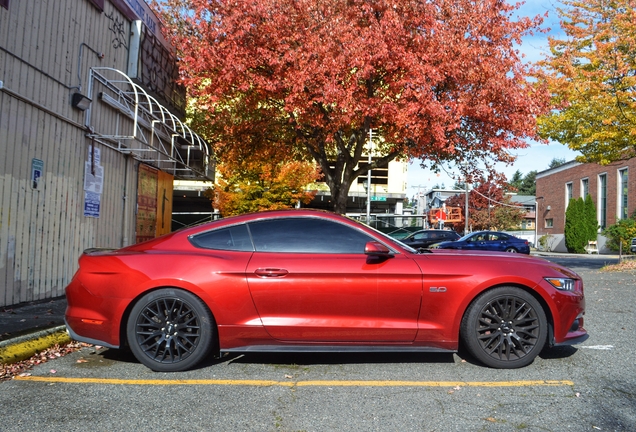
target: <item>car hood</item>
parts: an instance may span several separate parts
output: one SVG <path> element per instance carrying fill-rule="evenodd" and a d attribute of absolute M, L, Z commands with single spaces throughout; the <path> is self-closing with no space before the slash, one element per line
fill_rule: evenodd
<path fill-rule="evenodd" d="M 430 254 L 437 256 L 457 256 L 464 260 L 470 257 L 489 258 L 500 266 L 518 266 L 523 263 L 538 265 L 544 266 L 570 278 L 581 279 L 580 275 L 568 268 L 556 263 L 550 261 L 538 256 L 523 254 L 513 254 L 506 252 L 483 250 L 440 249 L 431 249 L 421 256 L 426 256 Z"/>

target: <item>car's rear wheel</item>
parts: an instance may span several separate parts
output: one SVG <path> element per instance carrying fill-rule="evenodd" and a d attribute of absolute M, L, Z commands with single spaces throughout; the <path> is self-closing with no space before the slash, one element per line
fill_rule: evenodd
<path fill-rule="evenodd" d="M 547 321 L 545 313 L 539 302 L 529 293 L 517 287 L 498 287 L 481 294 L 470 305 L 462 321 L 461 328 L 461 338 L 469 353 L 481 362 L 490 367 L 508 369 L 522 367 L 531 363 L 544 347 L 547 336 Z"/>
<path fill-rule="evenodd" d="M 513 247 L 508 247 L 506 250 L 506 252 L 513 253 L 517 253 L 518 251 Z"/>
<path fill-rule="evenodd" d="M 127 338 L 132 352 L 140 362 L 155 371 L 165 372 L 182 371 L 193 367 L 208 355 L 213 344 L 214 328 L 213 316 L 207 307 L 199 298 L 188 292 L 178 289 L 166 288 L 150 292 L 142 297 L 133 307 L 127 324 Z"/>

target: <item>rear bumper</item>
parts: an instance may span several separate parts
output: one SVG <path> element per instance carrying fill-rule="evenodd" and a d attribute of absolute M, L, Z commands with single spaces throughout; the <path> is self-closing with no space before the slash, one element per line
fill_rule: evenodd
<path fill-rule="evenodd" d="M 120 339 L 121 318 L 129 300 L 125 299 L 95 296 L 88 291 L 78 279 L 74 278 L 66 288 L 67 308 L 65 314 L 65 321 L 68 331 L 75 340 L 88 343 L 96 344 L 112 348 L 118 348 L 121 344 Z"/>
<path fill-rule="evenodd" d="M 79 334 L 74 331 L 71 324 L 65 319 L 65 323 L 68 331 L 72 339 L 81 342 L 90 343 L 90 344 L 103 346 L 105 347 L 118 349 L 120 345 L 114 345 L 106 341 L 83 336 Z"/>

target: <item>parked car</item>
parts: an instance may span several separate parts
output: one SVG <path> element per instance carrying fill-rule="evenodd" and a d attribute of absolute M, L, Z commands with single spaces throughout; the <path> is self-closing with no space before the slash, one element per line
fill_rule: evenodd
<path fill-rule="evenodd" d="M 288 351 L 318 352 L 403 351 L 455 352 L 461 344 L 479 361 L 493 368 L 514 368 L 529 365 L 545 346 L 577 343 L 585 339 L 583 282 L 580 276 L 563 266 L 530 256 L 442 250 L 415 250 L 367 226 L 340 215 L 314 210 L 287 210 L 236 216 L 185 229 L 119 250 L 86 250 L 79 260 L 79 269 L 66 289 L 67 307 L 65 321 L 73 339 L 117 349 L 128 346 L 139 362 L 156 371 L 179 371 L 192 368 L 212 353 Z"/>
<path fill-rule="evenodd" d="M 411 233 L 406 237 L 400 240 L 403 243 L 413 248 L 428 248 L 430 245 L 444 241 L 453 241 L 459 239 L 460 235 L 456 232 L 451 230 L 441 230 L 434 229 L 430 230 L 422 230 Z"/>
<path fill-rule="evenodd" d="M 630 247 L 630 251 L 633 253 L 636 253 L 636 238 L 632 238 Z"/>
<path fill-rule="evenodd" d="M 530 248 L 527 240 L 521 239 L 506 233 L 494 231 L 480 231 L 478 232 L 470 233 L 455 241 L 437 243 L 434 247 L 440 249 L 454 249 L 477 250 L 497 251 L 504 252 L 519 253 L 530 254 Z"/>

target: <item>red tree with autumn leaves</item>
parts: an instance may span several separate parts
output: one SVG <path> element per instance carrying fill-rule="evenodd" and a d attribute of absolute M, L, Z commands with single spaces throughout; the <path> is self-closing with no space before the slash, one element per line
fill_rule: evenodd
<path fill-rule="evenodd" d="M 344 213 L 351 182 L 368 171 L 368 165 L 357 166 L 366 151 L 370 128 L 376 136 L 373 168 L 399 157 L 423 159 L 423 165 L 435 168 L 448 161 L 462 167 L 468 180 L 484 177 L 480 165 L 491 169 L 495 162 L 512 162 L 509 150 L 526 146 L 526 138 L 536 139 L 536 116 L 547 111 L 548 94 L 525 78 L 531 74 L 530 66 L 524 64 L 515 46 L 523 35 L 538 29 L 541 18 L 513 18 L 515 8 L 502 0 L 375 1 L 361 0 L 164 0 L 159 7 L 167 35 L 177 49 L 181 64 L 181 77 L 207 127 L 207 138 L 214 143 L 220 158 L 227 148 L 267 145 L 284 147 L 289 155 L 316 161 L 331 192 L 336 212 Z"/>
<path fill-rule="evenodd" d="M 513 204 L 510 195 L 506 195 L 504 189 L 500 184 L 493 182 L 483 182 L 469 192 L 468 212 L 469 216 L 468 225 L 470 231 L 485 230 L 506 230 L 515 229 L 520 226 L 523 218 L 526 212 L 523 207 Z M 445 203 L 447 207 L 460 207 L 462 216 L 465 214 L 466 198 L 464 194 L 458 194 L 447 199 Z M 460 232 L 463 231 L 465 224 L 453 228 Z"/>

